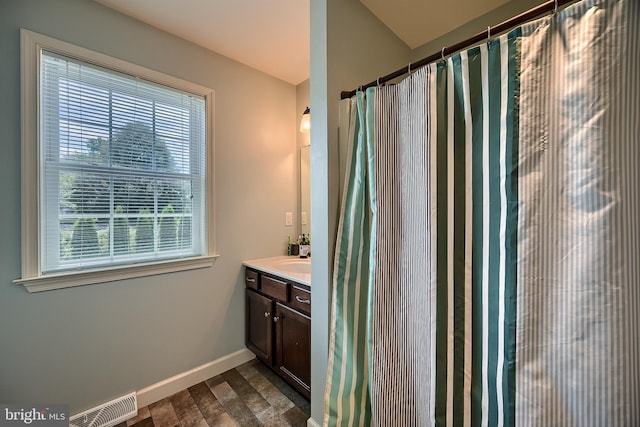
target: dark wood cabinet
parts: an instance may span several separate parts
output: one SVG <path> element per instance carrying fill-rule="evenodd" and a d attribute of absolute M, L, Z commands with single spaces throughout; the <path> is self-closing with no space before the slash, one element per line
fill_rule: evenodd
<path fill-rule="evenodd" d="M 253 352 L 263 361 L 268 364 L 272 364 L 273 344 L 272 326 L 273 308 L 273 304 L 272 300 L 256 292 L 247 289 L 246 296 L 246 311 L 247 315 L 246 330 L 246 346 Z"/>
<path fill-rule="evenodd" d="M 246 289 L 246 345 L 252 352 L 306 398 L 310 398 L 310 374 L 311 294 L 308 286 L 297 283 L 247 268 L 245 277 Z"/>
<path fill-rule="evenodd" d="M 310 393 L 310 335 L 311 321 L 310 317 L 277 302 L 276 306 L 275 329 L 275 355 L 274 366 L 282 375 L 287 377 L 290 383 L 302 393 L 308 397 Z"/>

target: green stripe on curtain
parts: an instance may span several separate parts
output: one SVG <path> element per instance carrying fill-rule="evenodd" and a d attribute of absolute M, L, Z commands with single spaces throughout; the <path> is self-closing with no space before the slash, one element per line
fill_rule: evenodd
<path fill-rule="evenodd" d="M 454 374 L 453 383 L 453 414 L 456 414 L 453 425 L 457 427 L 463 427 L 464 401 L 465 355 L 465 347 L 466 333 L 465 329 L 466 299 L 465 284 L 466 274 L 465 261 L 466 251 L 466 181 L 466 139 L 464 91 L 461 86 L 463 81 L 462 72 L 461 56 L 457 55 L 448 61 L 449 75 L 452 79 L 452 83 L 448 88 L 448 101 L 450 105 L 449 115 L 452 114 L 453 132 L 449 132 L 453 139 L 453 194 L 449 194 L 453 199 L 453 211 L 449 215 L 449 221 L 453 220 L 453 288 L 448 291 L 453 292 L 454 318 L 453 327 L 454 343 L 453 370 Z"/>
<path fill-rule="evenodd" d="M 361 397 L 359 402 L 361 410 L 360 416 L 355 419 L 358 425 L 366 426 L 372 423 L 372 418 L 370 384 L 372 378 L 373 332 L 373 303 L 375 295 L 374 281 L 375 277 L 376 261 L 375 256 L 377 241 L 377 228 L 376 177 L 374 165 L 376 154 L 374 141 L 375 133 L 375 120 L 374 107 L 376 98 L 375 93 L 375 88 L 369 88 L 366 92 L 366 117 L 365 122 L 367 135 L 366 142 L 367 179 L 366 183 L 367 189 L 367 198 L 364 205 L 364 214 L 363 229 L 366 230 L 369 226 L 369 236 L 362 236 L 365 241 L 361 257 L 366 260 L 361 269 L 362 275 L 360 280 L 366 280 L 366 298 L 364 294 L 359 300 L 367 303 L 360 303 L 358 307 L 360 314 L 359 319 L 366 319 L 366 337 L 361 338 L 360 343 L 366 340 L 366 344 L 358 350 L 367 352 L 361 358 L 366 359 L 368 369 L 363 372 L 367 374 L 368 378 L 362 381 L 357 391 Z"/>
<path fill-rule="evenodd" d="M 436 185 L 437 197 L 436 195 L 437 217 L 436 226 L 439 235 L 436 250 L 436 321 L 435 342 L 436 346 L 435 399 L 435 417 L 436 425 L 441 426 L 446 425 L 448 403 L 447 398 L 449 390 L 448 383 L 449 368 L 448 359 L 448 297 L 448 250 L 449 246 L 447 237 L 448 223 L 448 191 L 449 193 L 447 138 L 448 131 L 447 116 L 447 76 L 446 63 L 442 62 L 435 67 L 435 87 L 433 91 L 438 102 L 436 106 L 437 110 L 429 112 L 435 119 L 432 123 L 432 130 L 436 135 L 436 162 L 437 166 Z"/>
<path fill-rule="evenodd" d="M 368 362 L 369 354 L 367 350 L 368 328 L 366 320 L 369 316 L 367 302 L 369 298 L 369 252 L 370 238 L 369 215 L 369 197 L 367 187 L 368 154 L 367 138 L 373 138 L 368 134 L 365 122 L 366 112 L 364 94 L 360 92 L 356 95 L 351 116 L 350 133 L 353 143 L 348 151 L 347 169 L 342 204 L 343 208 L 339 223 L 333 281 L 332 332 L 330 339 L 330 348 L 327 378 L 325 424 L 335 426 L 370 425 L 370 403 L 368 393 Z"/>
<path fill-rule="evenodd" d="M 482 297 L 483 293 L 482 283 L 483 271 L 483 249 L 481 245 L 473 244 L 473 242 L 481 242 L 483 233 L 483 168 L 482 145 L 474 141 L 482 141 L 483 133 L 483 100 L 481 64 L 482 60 L 480 48 L 476 47 L 468 51 L 468 62 L 470 101 L 470 107 L 472 119 L 472 154 L 471 175 L 473 197 L 472 236 L 472 322 L 471 339 L 472 343 L 471 392 L 471 426 L 480 426 L 482 421 L 482 397 L 483 393 L 482 358 L 484 344 L 482 339 L 483 321 Z"/>
<path fill-rule="evenodd" d="M 517 268 L 518 256 L 517 251 L 518 199 L 518 174 L 519 112 L 520 84 L 521 48 L 521 29 L 517 28 L 508 35 L 508 42 L 509 48 L 507 58 L 508 72 L 507 85 L 507 108 L 505 120 L 506 126 L 506 141 L 504 157 L 505 167 L 505 174 L 506 220 L 504 241 L 506 254 L 505 259 L 504 317 L 505 337 L 503 386 L 505 411 L 504 426 L 515 426 L 515 411 L 516 389 L 515 381 L 516 357 L 517 292 Z"/>
<path fill-rule="evenodd" d="M 503 253 L 501 246 L 500 233 L 500 216 L 501 212 L 500 187 L 500 159 L 501 105 L 501 88 L 503 77 L 501 66 L 500 45 L 499 40 L 494 40 L 489 44 L 487 56 L 487 67 L 488 92 L 485 96 L 488 102 L 488 108 L 484 117 L 487 122 L 488 130 L 487 139 L 482 142 L 488 152 L 487 161 L 484 165 L 483 176 L 487 183 L 483 197 L 488 224 L 481 244 L 485 245 L 488 252 L 486 262 L 487 274 L 483 281 L 482 286 L 486 293 L 483 303 L 487 312 L 483 326 L 485 330 L 486 356 L 486 362 L 483 367 L 486 372 L 486 394 L 487 404 L 484 410 L 483 425 L 498 426 L 498 405 L 501 398 L 498 394 L 497 386 L 498 342 L 499 325 L 498 320 L 500 307 L 499 292 L 501 286 L 499 272 L 502 262 L 501 257 Z"/>

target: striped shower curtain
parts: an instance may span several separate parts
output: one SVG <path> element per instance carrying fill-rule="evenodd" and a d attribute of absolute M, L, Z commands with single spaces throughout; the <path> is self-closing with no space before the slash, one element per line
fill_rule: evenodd
<path fill-rule="evenodd" d="M 325 419 L 327 426 L 640 426 L 640 0 L 584 0 L 561 11 L 517 28 L 494 40 L 418 70 L 397 85 L 371 88 L 347 101 L 349 146 L 336 248 Z"/>

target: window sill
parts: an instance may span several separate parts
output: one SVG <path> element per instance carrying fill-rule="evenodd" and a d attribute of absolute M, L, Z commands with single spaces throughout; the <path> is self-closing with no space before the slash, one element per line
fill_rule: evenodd
<path fill-rule="evenodd" d="M 101 283 L 170 273 L 211 267 L 218 255 L 212 255 L 171 261 L 140 264 L 131 266 L 123 266 L 111 268 L 58 274 L 53 274 L 30 278 L 16 279 L 13 283 L 22 284 L 31 293 Z"/>

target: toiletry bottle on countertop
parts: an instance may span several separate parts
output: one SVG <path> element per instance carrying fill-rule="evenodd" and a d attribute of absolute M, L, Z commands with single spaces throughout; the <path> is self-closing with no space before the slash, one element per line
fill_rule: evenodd
<path fill-rule="evenodd" d="M 309 253 L 309 241 L 305 234 L 303 234 L 300 240 L 299 253 L 299 257 L 302 258 L 307 258 Z"/>

